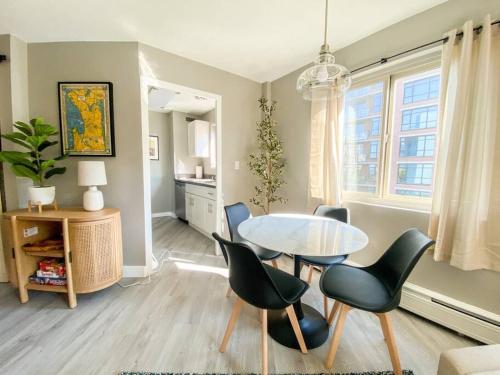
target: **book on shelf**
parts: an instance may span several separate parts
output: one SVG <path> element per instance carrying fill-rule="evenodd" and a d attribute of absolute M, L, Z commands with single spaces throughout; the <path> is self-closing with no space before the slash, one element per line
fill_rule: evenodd
<path fill-rule="evenodd" d="M 60 274 L 48 271 L 37 270 L 36 272 L 36 276 L 38 277 L 45 278 L 51 278 L 55 279 L 60 278 L 64 278 L 66 277 L 66 273 Z"/>
<path fill-rule="evenodd" d="M 63 286 L 67 285 L 67 282 L 66 277 L 62 278 L 62 277 L 58 278 L 42 277 L 38 277 L 36 273 L 35 273 L 29 277 L 29 282 L 34 284 L 45 285 L 59 286 Z"/>

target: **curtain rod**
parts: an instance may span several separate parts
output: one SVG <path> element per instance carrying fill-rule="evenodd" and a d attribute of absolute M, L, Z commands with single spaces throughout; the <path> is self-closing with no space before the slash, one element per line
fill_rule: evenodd
<path fill-rule="evenodd" d="M 433 41 L 424 44 L 387 57 L 383 57 L 379 60 L 355 69 L 351 71 L 351 75 L 357 72 L 376 65 L 383 64 L 394 58 L 398 57 L 423 48 L 431 46 L 438 43 L 445 43 L 449 41 L 449 37 L 443 37 L 443 38 Z M 477 33 L 481 32 L 483 26 L 478 26 L 472 30 Z M 500 24 L 500 19 L 492 22 L 491 25 Z M 462 37 L 464 33 L 461 31 L 456 34 L 457 37 Z"/>

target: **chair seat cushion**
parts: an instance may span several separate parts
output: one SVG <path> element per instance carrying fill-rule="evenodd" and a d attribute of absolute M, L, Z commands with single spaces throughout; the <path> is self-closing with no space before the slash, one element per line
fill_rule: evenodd
<path fill-rule="evenodd" d="M 328 267 L 332 265 L 341 263 L 348 257 L 344 255 L 339 255 L 341 256 L 303 256 L 302 258 L 302 262 L 303 262 L 310 265 L 317 266 Z"/>
<path fill-rule="evenodd" d="M 385 285 L 369 272 L 363 269 L 342 264 L 337 264 L 330 267 L 327 271 L 323 272 L 320 281 L 320 290 L 328 297 L 334 299 L 353 307 L 368 311 L 377 312 L 385 312 L 391 310 L 399 303 L 399 299 L 396 299 L 391 296 L 389 290 Z"/>
<path fill-rule="evenodd" d="M 307 283 L 296 277 L 286 272 L 280 270 L 276 268 L 270 266 L 266 264 L 263 264 L 266 270 L 284 299 L 290 304 L 295 303 L 306 292 L 309 287 Z M 287 306 L 283 306 L 282 308 Z"/>
<path fill-rule="evenodd" d="M 282 254 L 281 252 L 270 250 L 259 246 L 247 241 L 243 240 L 238 242 L 243 243 L 252 249 L 256 254 L 259 258 L 260 260 L 264 261 L 268 261 L 273 260 L 281 256 Z"/>

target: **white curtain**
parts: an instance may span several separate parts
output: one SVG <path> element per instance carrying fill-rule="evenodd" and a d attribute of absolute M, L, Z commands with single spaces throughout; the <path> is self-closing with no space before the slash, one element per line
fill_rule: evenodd
<path fill-rule="evenodd" d="M 429 229 L 429 235 L 436 240 L 434 255 L 435 260 L 448 262 L 452 265 L 464 270 L 485 269 L 500 271 L 500 119 L 499 115 L 500 99 L 500 29 L 498 25 L 490 26 L 491 20 L 489 16 L 484 19 L 482 31 L 478 34 L 473 31 L 472 21 L 466 22 L 463 27 L 463 38 L 456 37 L 457 29 L 447 33 L 449 40 L 444 46 L 442 57 L 442 87 L 440 107 L 440 129 L 438 137 L 438 154 L 436 162 L 435 183 Z"/>
<path fill-rule="evenodd" d="M 311 211 L 319 204 L 341 205 L 341 168 L 342 124 L 340 116 L 342 110 L 343 102 L 342 98 L 337 98 L 333 92 L 325 99 L 317 99 L 313 98 L 311 105 L 310 144 L 309 153 L 308 206 Z"/>

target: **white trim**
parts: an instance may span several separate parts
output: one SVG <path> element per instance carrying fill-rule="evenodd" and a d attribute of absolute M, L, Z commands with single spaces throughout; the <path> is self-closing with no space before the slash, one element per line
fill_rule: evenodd
<path fill-rule="evenodd" d="M 487 344 L 500 344 L 500 327 L 490 323 L 440 304 L 433 301 L 432 298 L 446 303 L 450 305 L 472 314 L 485 317 L 494 321 L 500 322 L 500 316 L 496 314 L 462 302 L 411 283 L 405 283 L 400 306 L 414 313 L 453 330 Z"/>
<path fill-rule="evenodd" d="M 171 217 L 176 219 L 177 217 L 174 212 L 168 211 L 169 212 L 164 212 L 152 213 L 151 216 L 152 218 L 167 217 Z"/>
<path fill-rule="evenodd" d="M 146 277 L 148 273 L 147 272 L 147 267 L 145 266 L 123 266 L 123 278 L 137 278 Z"/>
<path fill-rule="evenodd" d="M 140 75 L 141 109 L 142 148 L 143 162 L 144 213 L 145 225 L 145 258 L 147 274 L 151 274 L 153 270 L 152 231 L 152 224 L 150 176 L 149 141 L 149 126 L 148 87 L 153 86 L 166 89 L 215 99 L 217 115 L 216 118 L 217 157 L 216 162 L 216 173 L 217 177 L 216 196 L 217 207 L 216 214 L 216 232 L 221 234 L 222 224 L 223 193 L 222 187 L 222 97 L 219 95 L 164 81 L 159 80 L 148 76 Z M 215 254 L 220 255 L 220 251 L 214 242 L 214 250 Z"/>
<path fill-rule="evenodd" d="M 434 291 L 424 288 L 412 283 L 406 282 L 403 287 L 400 307 L 448 328 L 484 343 L 489 344 L 500 344 L 500 327 L 470 315 L 480 316 L 492 321 L 500 322 L 500 315 L 463 302 Z M 447 304 L 468 313 L 464 313 L 439 303 L 433 301 L 433 299 Z M 344 263 L 358 267 L 363 267 L 361 264 L 348 260 Z"/>

